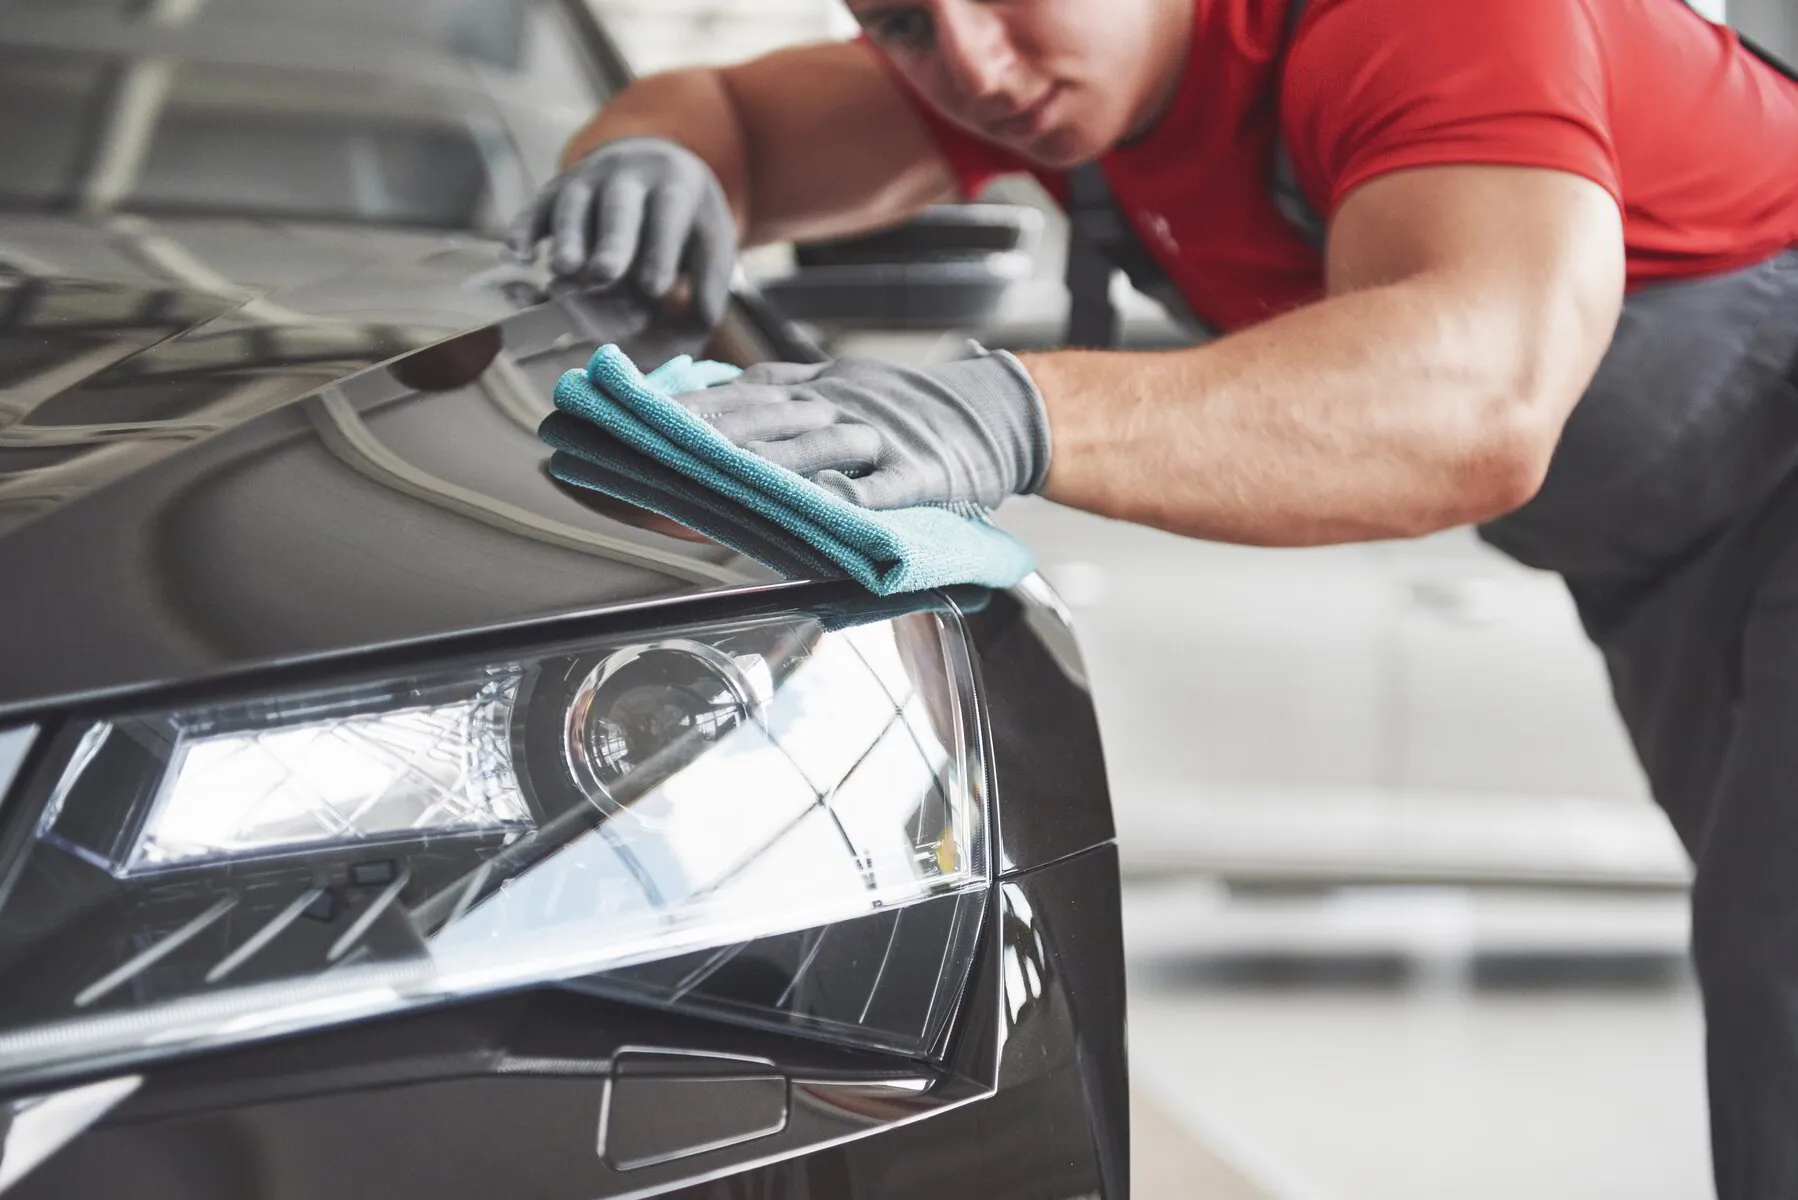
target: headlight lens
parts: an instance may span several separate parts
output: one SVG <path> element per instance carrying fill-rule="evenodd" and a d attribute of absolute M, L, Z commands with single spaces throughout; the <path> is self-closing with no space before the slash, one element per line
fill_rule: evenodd
<path fill-rule="evenodd" d="M 568 647 L 406 679 L 177 712 L 124 715 L 71 731 L 36 795 L 26 790 L 30 834 L 0 872 L 0 1084 L 77 1063 L 87 1066 L 318 1025 L 501 988 L 560 981 L 866 916 L 980 888 L 988 877 L 971 685 L 959 623 L 948 613 L 930 612 L 834 630 L 811 618 L 768 619 L 690 630 L 632 643 Z"/>
<path fill-rule="evenodd" d="M 532 817 L 520 789 L 507 771 L 510 718 L 523 672 L 504 667 L 401 708 L 310 719 L 299 713 L 291 723 L 214 729 L 203 714 L 179 717 L 164 786 L 122 867 L 127 874 L 207 858 L 243 858 L 263 851 L 409 835 L 528 828 Z M 110 737 L 115 730 L 102 724 L 97 736 Z"/>

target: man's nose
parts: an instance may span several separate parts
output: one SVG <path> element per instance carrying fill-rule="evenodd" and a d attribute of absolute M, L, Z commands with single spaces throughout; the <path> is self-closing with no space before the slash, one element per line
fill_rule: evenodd
<path fill-rule="evenodd" d="M 1017 66 L 1017 55 L 1003 17 L 988 0 L 946 0 L 939 10 L 936 49 L 953 83 L 971 100 L 986 99 L 1003 93 Z"/>

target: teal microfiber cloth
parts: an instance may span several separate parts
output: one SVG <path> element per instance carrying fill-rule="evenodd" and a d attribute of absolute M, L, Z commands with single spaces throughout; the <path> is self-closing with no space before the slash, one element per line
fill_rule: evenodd
<path fill-rule="evenodd" d="M 1028 548 L 984 519 L 933 505 L 884 511 L 864 509 L 755 454 L 737 447 L 670 397 L 728 381 L 741 373 L 732 365 L 678 357 L 644 376 L 618 347 L 608 344 L 595 351 L 586 369 L 565 372 L 554 391 L 557 414 L 545 420 L 539 435 L 558 452 L 548 465 L 553 476 L 567 483 L 612 493 L 763 558 L 768 546 L 788 542 L 781 568 L 825 561 L 882 596 L 964 584 L 1011 587 L 1035 569 Z M 657 465 L 630 467 L 608 442 L 615 440 Z"/>

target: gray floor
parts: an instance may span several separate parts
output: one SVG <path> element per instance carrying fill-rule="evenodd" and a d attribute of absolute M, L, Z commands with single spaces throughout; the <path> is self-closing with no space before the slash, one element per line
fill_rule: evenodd
<path fill-rule="evenodd" d="M 1397 971 L 1392 959 L 1338 960 L 1328 969 L 1262 961 L 1227 968 L 1172 951 L 1162 947 L 1132 961 L 1132 1083 L 1149 1104 L 1270 1196 L 1300 1200 L 1513 1200 L 1681 1200 L 1709 1195 L 1698 1002 L 1681 970 L 1640 962 L 1603 985 L 1591 982 L 1590 965 L 1569 961 L 1583 985 L 1538 963 L 1525 980 L 1478 986 L 1439 966 Z"/>

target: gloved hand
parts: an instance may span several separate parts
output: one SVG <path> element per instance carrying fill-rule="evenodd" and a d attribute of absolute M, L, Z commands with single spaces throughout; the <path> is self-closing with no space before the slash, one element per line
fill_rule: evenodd
<path fill-rule="evenodd" d="M 1037 492 L 1046 478 L 1050 456 L 1049 426 L 1043 400 L 1024 366 L 1013 355 L 972 347 L 975 356 L 920 369 L 850 357 L 826 364 L 763 364 L 750 367 L 735 381 L 673 398 L 737 445 L 788 468 L 848 500 L 875 510 L 927 504 L 993 509 L 1010 495 Z"/>
<path fill-rule="evenodd" d="M 633 137 L 603 145 L 548 183 L 513 223 L 506 242 L 520 261 L 533 261 L 539 240 L 550 239 L 550 268 L 555 275 L 606 288 L 628 278 L 653 300 L 666 297 L 683 269 L 692 283 L 694 310 L 710 326 L 723 315 L 737 252 L 736 222 L 722 188 L 709 166 L 685 148 L 659 137 Z"/>

